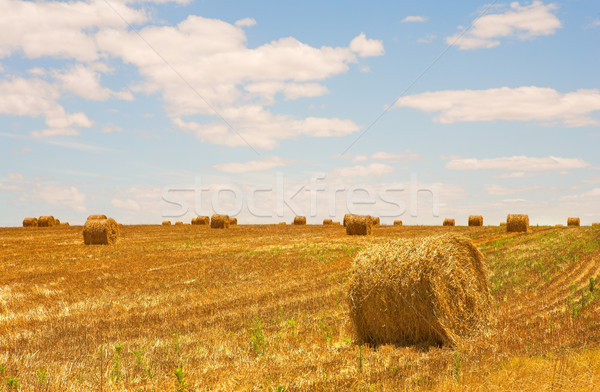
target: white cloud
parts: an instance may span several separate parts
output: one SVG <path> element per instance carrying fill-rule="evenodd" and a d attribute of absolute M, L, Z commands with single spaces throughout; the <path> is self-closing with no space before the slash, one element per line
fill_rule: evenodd
<path fill-rule="evenodd" d="M 37 79 L 11 78 L 13 79 L 0 79 L 0 114 L 4 114 L 20 116 L 30 116 L 35 117 L 44 116 L 49 129 L 54 130 L 67 129 L 74 126 L 83 127 L 89 127 L 93 124 L 84 113 L 67 113 L 63 107 L 56 102 L 60 97 L 60 93 L 56 87 L 43 80 Z"/>
<path fill-rule="evenodd" d="M 538 189 L 541 187 L 537 186 L 531 186 L 511 187 L 507 187 L 499 185 L 493 184 L 488 184 L 484 186 L 485 191 L 490 195 L 501 195 L 503 196 L 516 194 L 520 194 Z"/>
<path fill-rule="evenodd" d="M 117 125 L 110 123 L 108 124 L 106 124 L 101 130 L 102 133 L 107 133 L 120 132 L 124 129 L 123 128 Z"/>
<path fill-rule="evenodd" d="M 572 127 L 596 125 L 600 124 L 591 114 L 600 110 L 600 90 L 590 89 L 580 89 L 570 93 L 562 94 L 554 89 L 531 86 L 513 88 L 505 87 L 483 90 L 449 90 L 416 94 L 399 98 L 395 107 L 408 107 L 417 109 L 427 112 L 439 112 L 436 120 L 444 124 L 459 122 L 490 121 L 502 120 L 513 121 L 534 121 L 544 124 L 560 123 Z"/>
<path fill-rule="evenodd" d="M 6 174 L 6 178 L 10 180 L 17 181 L 25 181 L 25 178 L 21 173 L 17 172 L 11 172 Z"/>
<path fill-rule="evenodd" d="M 97 46 L 93 35 L 95 30 L 108 27 L 119 28 L 126 28 L 125 24 L 119 15 L 130 23 L 135 25 L 147 21 L 148 17 L 144 10 L 136 10 L 119 1 L 111 1 L 111 6 L 118 12 L 114 12 L 103 0 L 77 1 L 68 2 L 60 1 L 34 1 L 0 0 L 0 57 L 6 57 L 16 52 L 22 52 L 27 58 L 37 58 L 47 56 L 60 58 L 75 59 L 86 62 L 96 60 L 99 56 Z"/>
<path fill-rule="evenodd" d="M 434 41 L 437 37 L 436 35 L 432 34 L 428 34 L 424 37 L 418 38 L 417 41 L 419 43 L 430 43 Z"/>
<path fill-rule="evenodd" d="M 357 163 L 365 161 L 369 159 L 370 158 L 366 155 L 357 155 L 353 157 L 352 160 L 353 163 Z"/>
<path fill-rule="evenodd" d="M 361 33 L 351 41 L 350 46 L 350 50 L 355 53 L 356 53 L 361 57 L 367 57 L 380 56 L 385 53 L 382 41 L 373 39 L 367 39 L 365 33 Z"/>
<path fill-rule="evenodd" d="M 589 163 L 579 158 L 565 158 L 550 156 L 548 157 L 538 158 L 523 156 L 514 156 L 510 157 L 492 158 L 484 159 L 456 157 L 449 160 L 445 167 L 451 170 L 500 170 L 524 172 L 533 171 L 560 171 L 587 168 L 591 166 Z"/>
<path fill-rule="evenodd" d="M 365 166 L 359 165 L 348 167 L 338 168 L 333 170 L 333 174 L 343 177 L 380 177 L 384 175 L 392 173 L 395 169 L 393 167 L 385 164 L 379 163 L 373 163 Z"/>
<path fill-rule="evenodd" d="M 72 186 L 46 185 L 34 184 L 33 189 L 36 196 L 40 199 L 49 204 L 66 208 L 82 213 L 88 211 L 84 204 L 86 197 L 84 194 L 79 191 L 76 187 Z"/>
<path fill-rule="evenodd" d="M 235 24 L 236 26 L 241 27 L 250 27 L 255 25 L 256 23 L 256 21 L 252 18 L 248 18 L 250 17 L 242 19 L 236 21 Z"/>
<path fill-rule="evenodd" d="M 564 201 L 600 201 L 600 188 L 594 188 L 594 189 L 578 194 L 568 195 L 560 197 L 559 200 Z"/>
<path fill-rule="evenodd" d="M 428 17 L 424 16 L 406 16 L 405 18 L 401 20 L 401 23 L 420 22 L 424 22 L 428 20 Z"/>
<path fill-rule="evenodd" d="M 540 1 L 534 1 L 528 5 L 522 5 L 518 2 L 511 2 L 510 9 L 502 13 L 484 15 L 475 21 L 471 29 L 461 37 L 462 32 L 446 38 L 446 43 L 457 46 L 462 50 L 468 50 L 482 48 L 491 48 L 500 45 L 500 38 L 514 37 L 520 40 L 525 40 L 540 36 L 553 35 L 561 26 L 561 21 L 552 13 L 558 8 L 554 3 L 546 4 Z"/>
<path fill-rule="evenodd" d="M 377 152 L 372 155 L 372 159 L 389 161 L 392 162 L 405 162 L 417 160 L 422 158 L 422 156 L 409 150 L 407 150 L 403 153 L 398 153 L 382 152 L 384 151 Z"/>
<path fill-rule="evenodd" d="M 134 200 L 130 199 L 125 199 L 125 200 L 114 198 L 111 201 L 111 205 L 115 207 L 116 208 L 131 211 L 140 211 L 141 209 L 139 203 Z"/>
<path fill-rule="evenodd" d="M 33 131 L 30 132 L 31 137 L 35 139 L 52 137 L 59 136 L 77 136 L 81 134 L 78 130 L 69 128 L 59 128 L 57 129 L 49 129 Z"/>
<path fill-rule="evenodd" d="M 59 83 L 62 89 L 88 100 L 103 101 L 113 98 L 132 101 L 134 96 L 128 91 L 115 92 L 110 89 L 101 86 L 100 81 L 100 70 L 108 71 L 102 64 L 96 64 L 96 66 L 88 66 L 81 64 L 77 64 L 67 69 L 53 71 L 54 77 Z"/>
<path fill-rule="evenodd" d="M 221 171 L 231 173 L 244 173 L 254 171 L 263 171 L 278 167 L 282 167 L 294 162 L 294 160 L 287 160 L 277 156 L 270 156 L 246 162 L 235 162 L 213 165 L 214 168 Z"/>
<path fill-rule="evenodd" d="M 329 90 L 323 85 L 316 83 L 306 83 L 262 82 L 252 83 L 243 86 L 245 90 L 252 94 L 262 98 L 265 104 L 273 104 L 275 101 L 275 95 L 278 93 L 283 93 L 286 100 L 293 100 L 304 97 L 315 97 L 324 95 L 329 93 Z"/>
<path fill-rule="evenodd" d="M 519 178 L 528 178 L 533 177 L 536 175 L 533 173 L 528 173 L 521 171 L 516 172 L 505 173 L 495 176 L 492 177 L 494 178 L 502 179 Z"/>

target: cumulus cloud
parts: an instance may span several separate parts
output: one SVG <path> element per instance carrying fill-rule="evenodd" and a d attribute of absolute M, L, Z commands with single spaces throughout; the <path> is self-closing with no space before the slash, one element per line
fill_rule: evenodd
<path fill-rule="evenodd" d="M 48 204 L 62 207 L 70 209 L 74 211 L 82 213 L 88 211 L 84 203 L 86 198 L 87 197 L 74 186 L 50 185 L 46 185 L 34 184 L 33 190 L 35 195 L 40 199 Z"/>
<path fill-rule="evenodd" d="M 236 26 L 241 27 L 250 27 L 255 25 L 256 23 L 256 21 L 252 18 L 248 18 L 250 17 L 242 19 L 236 21 L 235 24 Z"/>
<path fill-rule="evenodd" d="M 407 16 L 401 20 L 401 23 L 422 22 L 424 22 L 428 20 L 428 17 L 424 16 Z"/>
<path fill-rule="evenodd" d="M 355 165 L 357 166 L 338 168 L 333 170 L 333 174 L 343 177 L 380 177 L 384 175 L 392 173 L 395 169 L 393 167 L 386 164 L 380 163 L 374 163 L 367 165 Z"/>
<path fill-rule="evenodd" d="M 462 50 L 468 50 L 482 48 L 492 48 L 501 44 L 500 39 L 513 37 L 520 40 L 525 40 L 540 36 L 553 35 L 561 26 L 561 22 L 553 13 L 558 7 L 553 3 L 545 4 L 541 1 L 534 1 L 528 5 L 522 5 L 518 2 L 511 2 L 510 8 L 501 13 L 484 15 L 475 21 L 471 29 L 465 33 L 461 32 L 445 38 L 448 45 L 456 45 Z"/>
<path fill-rule="evenodd" d="M 559 198 L 559 200 L 564 201 L 588 201 L 586 202 L 595 201 L 600 201 L 600 188 L 594 188 L 594 189 L 578 194 L 567 195 Z"/>
<path fill-rule="evenodd" d="M 132 92 L 128 91 L 115 92 L 108 88 L 101 86 L 100 79 L 101 75 L 99 70 L 108 71 L 103 65 L 99 64 L 92 66 L 88 66 L 81 64 L 77 64 L 69 68 L 61 70 L 56 70 L 52 73 L 62 89 L 75 95 L 88 100 L 99 101 L 103 101 L 114 98 L 131 101 L 133 98 Z"/>
<path fill-rule="evenodd" d="M 564 158 L 551 156 L 547 157 L 539 158 L 523 156 L 511 156 L 513 157 L 490 158 L 486 159 L 468 158 L 457 157 L 450 159 L 446 166 L 447 169 L 454 170 L 502 170 L 519 172 L 538 171 L 562 171 L 576 169 L 581 169 L 591 167 L 589 163 L 580 158 Z"/>
<path fill-rule="evenodd" d="M 504 196 L 509 195 L 520 194 L 532 191 L 540 188 L 540 186 L 529 186 L 513 187 L 509 187 L 493 184 L 488 184 L 484 186 L 485 191 L 490 195 L 500 195 Z"/>
<path fill-rule="evenodd" d="M 287 159 L 287 160 L 277 156 L 270 156 L 246 162 L 234 162 L 214 165 L 213 167 L 218 170 L 230 173 L 244 173 L 254 171 L 263 171 L 278 167 L 282 167 L 294 162 L 294 160 Z"/>
<path fill-rule="evenodd" d="M 140 211 L 141 209 L 139 203 L 134 200 L 130 199 L 125 199 L 125 200 L 114 198 L 111 201 L 111 205 L 116 208 L 131 211 Z"/>
<path fill-rule="evenodd" d="M 393 162 L 407 162 L 417 160 L 423 157 L 419 154 L 415 153 L 410 150 L 406 150 L 402 153 L 396 153 L 384 152 L 382 151 L 374 153 L 371 157 L 376 160 L 383 160 Z"/>
<path fill-rule="evenodd" d="M 598 120 L 592 117 L 593 113 L 600 110 L 600 90 L 594 89 L 581 89 L 563 94 L 551 88 L 546 88 L 531 86 L 513 88 L 505 87 L 483 90 L 449 90 L 416 94 L 399 98 L 395 107 L 408 107 L 421 110 L 430 113 L 435 112 L 439 113 L 436 120 L 443 124 L 448 124 L 459 122 L 492 121 L 500 120 L 515 121 L 534 121 L 544 124 L 553 124 L 557 123 L 572 127 L 596 125 L 600 124 Z"/>
<path fill-rule="evenodd" d="M 373 39 L 368 39 L 364 33 L 361 33 L 351 41 L 350 46 L 350 50 L 355 53 L 356 53 L 361 57 L 367 57 L 380 56 L 385 53 L 383 45 L 381 41 Z"/>

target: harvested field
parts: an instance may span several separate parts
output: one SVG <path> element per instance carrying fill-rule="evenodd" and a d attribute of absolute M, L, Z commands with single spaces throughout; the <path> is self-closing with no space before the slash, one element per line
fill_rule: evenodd
<path fill-rule="evenodd" d="M 488 336 L 477 336 L 451 347 L 394 346 L 360 346 L 354 339 L 348 302 L 348 281 L 354 257 L 368 245 L 382 245 L 392 240 L 444 234 L 447 228 L 420 226 L 384 226 L 373 229 L 371 236 L 347 236 L 344 227 L 272 225 L 239 227 L 234 230 L 201 230 L 191 225 L 168 231 L 157 225 L 122 227 L 118 242 L 111 246 L 84 246 L 80 226 L 43 229 L 13 228 L 0 229 L 0 357 L 2 390 L 8 390 L 7 379 L 16 379 L 22 391 L 175 391 L 179 386 L 174 371 L 182 368 L 187 391 L 275 390 L 296 391 L 517 391 L 594 391 L 600 383 L 600 288 L 589 280 L 600 276 L 600 231 L 589 226 L 571 230 L 549 227 L 531 227 L 527 233 L 508 233 L 501 227 L 455 228 L 451 232 L 468 237 L 484 256 L 496 325 Z"/>

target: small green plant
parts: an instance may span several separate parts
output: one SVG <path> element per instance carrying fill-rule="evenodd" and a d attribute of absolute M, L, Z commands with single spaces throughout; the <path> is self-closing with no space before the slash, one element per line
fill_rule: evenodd
<path fill-rule="evenodd" d="M 183 392 L 187 391 L 187 385 L 186 383 L 184 370 L 181 368 L 176 368 L 174 372 L 174 374 L 176 378 L 176 391 L 179 392 Z"/>
<path fill-rule="evenodd" d="M 363 367 L 363 347 L 361 344 L 359 347 L 359 353 L 358 364 L 359 372 L 362 373 Z"/>
<path fill-rule="evenodd" d="M 590 276 L 589 279 L 589 289 L 590 293 L 593 293 L 595 288 L 595 281 L 594 277 Z"/>
<path fill-rule="evenodd" d="M 37 369 L 36 371 L 39 387 L 43 386 L 47 383 L 48 379 L 47 372 L 46 370 Z"/>
<path fill-rule="evenodd" d="M 121 362 L 122 356 L 123 346 L 118 343 L 115 347 L 115 355 L 113 361 L 113 368 L 110 375 L 111 379 L 115 385 L 120 382 L 122 375 L 122 366 Z"/>
<path fill-rule="evenodd" d="M 296 337 L 297 333 L 296 328 L 296 321 L 293 319 L 289 319 L 291 320 L 287 320 L 288 327 L 292 330 L 292 336 L 295 337 Z"/>
<path fill-rule="evenodd" d="M 324 338 L 327 344 L 330 344 L 332 339 L 332 327 L 328 324 L 326 322 L 320 321 L 320 327 L 323 333 Z"/>
<path fill-rule="evenodd" d="M 252 348 L 258 355 L 264 354 L 266 345 L 266 341 L 262 325 L 262 323 L 257 316 L 254 321 L 254 325 L 250 329 L 249 331 Z"/>
<path fill-rule="evenodd" d="M 457 381 L 459 377 L 462 365 L 462 358 L 460 352 L 455 352 L 453 355 L 454 374 Z"/>
<path fill-rule="evenodd" d="M 19 382 L 17 378 L 12 377 L 7 379 L 7 389 L 12 390 L 18 390 L 19 388 Z"/>
<path fill-rule="evenodd" d="M 6 365 L 4 364 L 0 364 L 0 375 L 3 376 L 4 376 L 6 369 Z"/>
<path fill-rule="evenodd" d="M 280 385 L 280 386 L 277 387 L 275 391 L 278 392 L 285 392 L 285 387 Z"/>

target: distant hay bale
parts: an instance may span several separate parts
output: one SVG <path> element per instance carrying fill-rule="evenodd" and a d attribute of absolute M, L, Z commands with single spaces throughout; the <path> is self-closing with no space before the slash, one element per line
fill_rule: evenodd
<path fill-rule="evenodd" d="M 211 218 L 210 227 L 214 229 L 222 229 L 229 228 L 230 223 L 230 219 L 228 215 L 221 215 L 213 214 Z"/>
<path fill-rule="evenodd" d="M 210 225 L 210 217 L 206 216 L 199 216 L 197 217 L 192 219 L 191 222 L 192 225 Z"/>
<path fill-rule="evenodd" d="M 68 227 L 70 226 L 69 222 L 63 222 L 59 225 L 64 227 Z"/>
<path fill-rule="evenodd" d="M 61 223 L 59 219 L 55 219 L 55 226 L 60 226 Z"/>
<path fill-rule="evenodd" d="M 563 225 L 561 224 L 556 224 L 555 227 L 563 227 Z"/>
<path fill-rule="evenodd" d="M 287 223 L 285 222 L 279 222 L 278 225 L 287 225 Z"/>
<path fill-rule="evenodd" d="M 600 226 L 600 222 L 594 222 L 596 223 L 592 223 L 592 227 L 599 226 Z"/>
<path fill-rule="evenodd" d="M 105 215 L 91 215 L 89 216 L 88 216 L 87 220 L 103 220 L 107 219 L 107 216 Z"/>
<path fill-rule="evenodd" d="M 507 225 L 506 222 L 502 222 L 498 225 L 502 227 Z"/>
<path fill-rule="evenodd" d="M 394 220 L 393 225 L 396 226 L 403 226 L 403 224 L 402 220 Z"/>
<path fill-rule="evenodd" d="M 350 315 L 358 340 L 366 344 L 429 345 L 454 344 L 477 332 L 486 333 L 490 324 L 492 307 L 488 287 L 487 273 L 482 254 L 468 238 L 451 234 L 444 235 L 397 239 L 383 244 L 373 244 L 360 251 L 355 258 L 350 274 L 349 295 Z"/>
<path fill-rule="evenodd" d="M 580 218 L 576 217 L 569 217 L 567 221 L 567 226 L 574 226 L 579 227 L 580 225 Z"/>
<path fill-rule="evenodd" d="M 162 223 L 162 226 L 171 226 L 171 221 L 165 220 L 167 221 L 163 221 Z"/>
<path fill-rule="evenodd" d="M 181 221 L 176 221 L 174 225 L 177 226 L 183 226 L 183 222 Z"/>
<path fill-rule="evenodd" d="M 468 226 L 483 226 L 483 217 L 481 216 L 470 215 L 468 219 Z"/>
<path fill-rule="evenodd" d="M 333 221 L 332 224 L 332 225 L 341 226 L 341 223 L 337 221 Z"/>
<path fill-rule="evenodd" d="M 455 226 L 455 219 L 452 219 L 446 218 L 443 223 L 443 226 Z"/>
<path fill-rule="evenodd" d="M 302 216 L 296 216 L 294 219 L 293 224 L 296 225 L 306 225 L 306 217 Z"/>
<path fill-rule="evenodd" d="M 230 218 L 230 225 L 237 225 L 237 218 Z"/>
<path fill-rule="evenodd" d="M 38 219 L 34 217 L 32 218 L 25 218 L 23 221 L 23 227 L 37 227 L 38 225 Z"/>
<path fill-rule="evenodd" d="M 111 218 L 112 219 L 97 219 L 87 220 L 84 226 L 83 231 L 84 243 L 87 245 L 107 245 L 115 243 L 117 241 L 119 234 L 119 226 L 115 220 Z"/>
<path fill-rule="evenodd" d="M 346 233 L 349 235 L 370 235 L 372 231 L 373 219 L 371 216 L 365 215 L 350 215 L 346 221 Z"/>
<path fill-rule="evenodd" d="M 343 220 L 343 226 L 346 227 L 348 218 L 353 215 L 351 214 L 345 214 Z"/>
<path fill-rule="evenodd" d="M 528 215 L 522 214 L 509 214 L 507 217 L 507 232 L 527 232 L 529 229 L 529 219 Z"/>
<path fill-rule="evenodd" d="M 56 225 L 56 221 L 54 217 L 52 216 L 40 216 L 38 220 L 38 227 L 52 227 Z"/>
<path fill-rule="evenodd" d="M 380 217 L 372 217 L 373 226 L 379 226 L 380 224 Z"/>
<path fill-rule="evenodd" d="M 323 225 L 332 225 L 333 223 L 332 219 L 324 219 L 323 221 Z"/>

